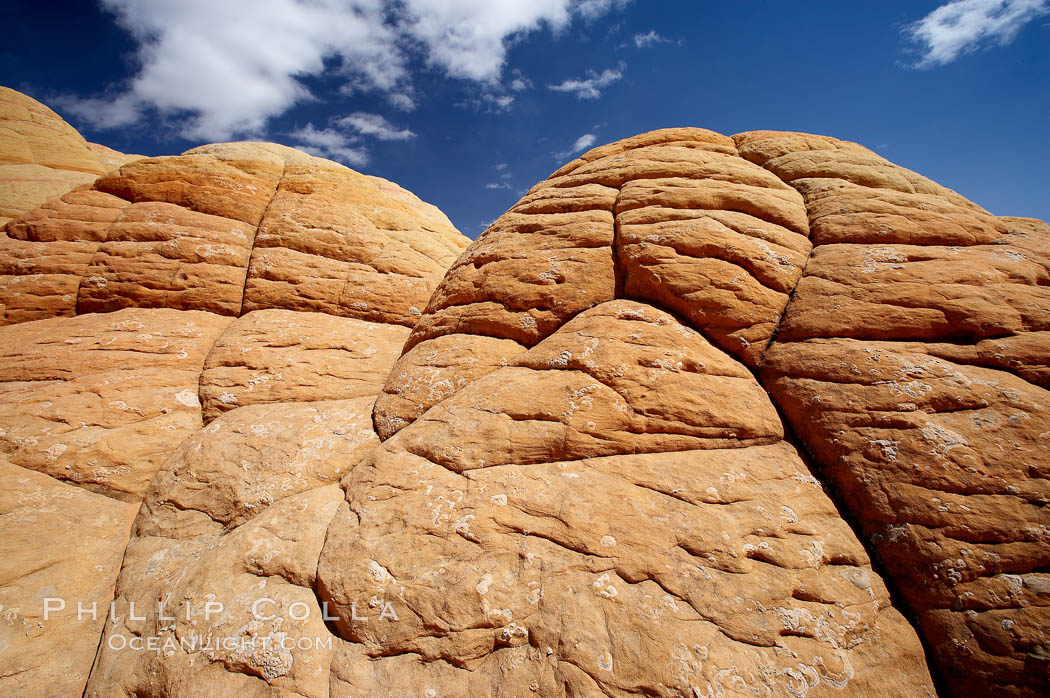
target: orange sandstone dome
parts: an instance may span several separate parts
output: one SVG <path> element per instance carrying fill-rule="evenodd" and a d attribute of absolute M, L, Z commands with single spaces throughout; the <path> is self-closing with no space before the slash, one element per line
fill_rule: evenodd
<path fill-rule="evenodd" d="M 141 156 L 123 154 L 102 145 L 87 142 L 78 132 L 48 107 L 25 95 L 9 88 L 0 86 L 0 225 L 80 185 L 92 183 L 99 175 Z"/>
<path fill-rule="evenodd" d="M 398 695 L 915 696 L 945 694 L 1043 695 L 1050 651 L 1050 462 L 1050 228 L 1040 221 L 995 217 L 962 197 L 855 144 L 807 134 L 752 132 L 732 137 L 684 127 L 653 132 L 594 149 L 542 181 L 470 246 L 438 210 L 391 183 L 273 144 L 222 144 L 131 162 L 8 222 L 2 245 L 0 360 L 0 693 L 19 695 Z M 164 651 L 133 651 L 127 643 L 151 638 Z M 77 619 L 76 603 L 97 603 L 97 616 Z"/>

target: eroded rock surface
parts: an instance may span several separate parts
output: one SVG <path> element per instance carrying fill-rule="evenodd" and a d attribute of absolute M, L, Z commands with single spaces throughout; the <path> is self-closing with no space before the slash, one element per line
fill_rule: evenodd
<path fill-rule="evenodd" d="M 370 322 L 320 313 L 272 309 L 251 312 L 233 322 L 212 347 L 200 378 L 200 390 L 206 422 L 225 411 L 252 404 L 280 402 L 305 402 L 377 395 L 410 331 L 402 326 Z"/>
<path fill-rule="evenodd" d="M 332 693 L 343 695 L 428 687 L 440 694 L 649 694 L 662 695 L 836 693 L 847 685 L 854 695 L 925 695 L 932 691 L 919 643 L 890 600 L 859 543 L 783 435 L 778 415 L 750 371 L 665 311 L 631 301 L 610 301 L 585 311 L 518 358 L 445 399 L 384 443 L 343 481 L 348 499 L 331 524 L 318 570 L 319 598 L 330 602 L 341 637 L 361 646 L 346 648 Z M 397 610 L 399 622 L 353 622 L 355 603 L 372 598 Z M 886 664 L 894 664 L 893 684 L 886 680 Z"/>
<path fill-rule="evenodd" d="M 318 559 L 329 524 L 344 496 L 336 482 L 378 443 L 369 419 L 373 396 L 352 400 L 252 405 L 222 415 L 180 447 L 154 482 L 140 512 L 117 587 L 116 615 L 103 639 L 104 647 L 118 646 L 123 638 L 144 635 L 169 645 L 170 652 L 152 653 L 103 651 L 86 695 L 199 695 L 204 691 L 244 695 L 269 694 L 328 695 L 328 671 L 335 645 L 322 646 L 321 640 L 330 639 L 313 592 Z M 209 650 L 209 640 L 232 638 L 231 647 Z M 204 603 L 222 603 L 223 611 L 205 615 Z M 310 651 L 295 651 L 299 638 L 311 638 Z M 290 649 L 279 644 L 286 636 L 294 639 Z M 164 603 L 166 620 L 153 609 Z M 135 608 L 152 610 L 145 614 L 133 613 Z M 311 612 L 298 621 L 302 608 Z"/>
<path fill-rule="evenodd" d="M 0 450 L 13 463 L 104 494 L 131 501 L 139 501 L 162 463 L 180 442 L 202 428 L 198 383 L 207 352 L 232 319 L 197 311 L 127 309 L 119 312 L 39 321 L 0 328 Z"/>
<path fill-rule="evenodd" d="M 441 213 L 396 185 L 272 144 L 217 144 L 172 157 L 137 160 L 10 222 L 0 260 L 6 267 L 3 389 L 0 521 L 20 527 L 0 588 L 15 652 L 0 650 L 0 691 L 45 696 L 57 686 L 91 696 L 310 695 L 933 696 L 925 646 L 948 693 L 1032 696 L 1046 693 L 1050 594 L 1046 457 L 1050 227 L 1030 219 L 996 218 L 964 198 L 855 144 L 804 134 L 755 132 L 729 137 L 701 129 L 667 129 L 595 148 L 536 186 L 440 275 L 466 245 Z M 115 604 L 104 627 L 61 618 L 41 628 L 38 608 L 51 565 L 77 578 L 66 592 Z M 85 515 L 96 575 L 63 547 L 31 549 L 32 541 L 56 541 L 66 497 Z M 155 639 L 157 652 L 119 647 L 130 638 Z M 54 647 L 69 652 L 67 664 L 46 662 Z"/>
<path fill-rule="evenodd" d="M 316 603 L 313 580 L 328 524 L 345 495 L 336 483 L 379 442 L 372 426 L 372 406 L 421 308 L 446 268 L 467 242 L 438 210 L 393 184 L 277 144 L 239 143 L 204 146 L 177 157 L 133 159 L 87 143 L 61 121 L 41 125 L 35 112 L 20 122 L 7 159 L 47 156 L 49 166 L 74 166 L 49 156 L 52 150 L 105 162 L 43 205 L 7 221 L 0 255 L 0 483 L 0 694 L 23 696 L 80 695 L 243 695 L 295 690 L 308 695 L 326 694 L 332 645 L 295 661 L 280 646 L 214 655 L 207 642 L 240 633 L 277 638 L 304 632 L 332 638 L 319 614 L 296 630 L 286 621 L 288 604 Z M 337 285 L 315 294 L 297 264 L 315 265 L 335 254 L 344 272 Z M 272 256 L 252 266 L 257 247 L 290 249 L 325 237 L 327 242 L 290 266 Z M 185 611 L 217 598 L 230 609 L 213 629 Z M 260 625 L 250 614 L 257 592 L 274 597 L 273 623 Z M 152 638 L 179 638 L 178 653 L 155 653 Z M 264 289 L 254 282 L 267 274 L 284 281 Z M 44 618 L 44 599 L 52 599 L 50 618 Z M 49 143 L 45 127 L 63 134 Z"/>
<path fill-rule="evenodd" d="M 0 683 L 6 695 L 81 695 L 86 685 L 113 595 L 113 584 L 120 566 L 137 506 L 76 487 L 11 463 L 0 455 L 0 557 L 3 561 L 3 573 L 0 577 Z M 82 604 L 80 617 L 76 616 L 78 602 Z"/>
<path fill-rule="evenodd" d="M 9 220 L 69 191 L 77 186 L 91 183 L 100 175 L 139 156 L 127 155 L 98 144 L 89 143 L 71 126 L 47 106 L 28 96 L 0 85 L 0 229 Z"/>
<path fill-rule="evenodd" d="M 667 129 L 597 148 L 565 166 L 534 187 L 465 252 L 438 287 L 405 348 L 409 351 L 450 335 L 476 335 L 511 340 L 529 348 L 583 310 L 618 297 L 646 300 L 679 314 L 722 349 L 754 367 L 773 334 L 790 293 L 801 273 L 810 249 L 806 209 L 798 192 L 764 169 L 739 156 L 732 139 L 704 129 Z M 408 361 L 390 378 L 402 384 L 435 385 L 453 373 L 456 390 L 469 376 L 445 369 L 439 376 L 422 363 Z M 402 404 L 387 400 L 377 404 L 376 423 L 392 434 L 417 416 Z M 384 392 L 395 395 L 400 386 L 389 383 Z M 487 353 L 478 361 L 492 369 Z"/>
<path fill-rule="evenodd" d="M 1043 696 L 1050 688 L 1050 496 L 1050 394 L 1046 391 L 1050 346 L 1050 229 L 1041 220 L 997 218 L 945 188 L 855 146 L 832 139 L 771 132 L 736 135 L 742 154 L 794 184 L 806 200 L 815 248 L 762 367 L 764 383 L 881 560 L 912 612 L 953 694 Z"/>
<path fill-rule="evenodd" d="M 467 243 L 442 213 L 394 184 L 284 146 L 264 143 L 229 143 L 198 147 L 178 156 L 136 159 L 79 189 L 9 222 L 0 245 L 0 288 L 4 288 L 3 324 L 77 313 L 106 312 L 128 307 L 200 310 L 235 316 L 253 310 L 272 308 L 319 312 L 411 327 L 442 273 Z"/>

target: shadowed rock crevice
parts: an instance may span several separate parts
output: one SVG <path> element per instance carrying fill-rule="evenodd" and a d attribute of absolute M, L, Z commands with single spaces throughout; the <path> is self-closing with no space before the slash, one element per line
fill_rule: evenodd
<path fill-rule="evenodd" d="M 287 161 L 282 166 L 282 171 L 276 187 L 260 218 L 259 224 L 255 227 L 255 233 L 252 238 L 248 262 L 245 271 L 245 279 L 242 288 L 241 302 L 238 306 L 237 316 L 243 315 L 244 301 L 247 292 L 247 275 L 248 271 L 252 266 L 252 261 L 255 255 L 255 249 L 260 227 L 265 219 L 276 197 L 281 184 L 287 171 Z"/>

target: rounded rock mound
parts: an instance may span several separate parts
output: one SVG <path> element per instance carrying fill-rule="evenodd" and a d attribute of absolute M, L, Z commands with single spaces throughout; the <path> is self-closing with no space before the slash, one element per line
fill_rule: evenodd
<path fill-rule="evenodd" d="M 69 191 L 77 186 L 92 183 L 99 175 L 141 156 L 124 154 L 101 145 L 87 142 L 78 132 L 50 108 L 26 95 L 0 85 L 0 228 L 9 220 Z"/>
<path fill-rule="evenodd" d="M 948 695 L 1041 696 L 1050 690 L 1050 469 L 1050 382 L 1050 227 L 1038 220 L 994 216 L 963 197 L 856 144 L 809 134 L 755 131 L 728 137 L 700 129 L 667 129 L 593 149 L 537 185 L 466 251 L 441 282 L 376 403 L 374 421 L 383 445 L 344 480 L 348 506 L 330 529 L 318 572 L 322 597 L 341 609 L 368 591 L 410 607 L 413 622 L 396 626 L 339 625 L 340 633 L 372 658 L 391 645 L 422 658 L 409 675 L 422 682 L 436 657 L 461 656 L 491 627 L 494 652 L 481 651 L 463 666 L 508 674 L 519 664 L 546 690 L 658 693 L 812 695 L 847 686 L 853 695 L 919 695 L 932 690 L 919 646 L 920 638 Z M 618 603 L 644 609 L 637 593 L 702 621 L 675 628 L 666 614 L 643 631 Z M 437 600 L 427 585 L 436 573 L 468 588 L 480 574 L 477 603 Z M 763 457 L 778 447 L 776 472 L 801 484 L 769 504 Z M 350 660 L 339 673 L 354 685 L 378 686 L 389 670 Z M 828 585 L 836 572 L 856 581 L 871 594 L 862 604 Z M 868 556 L 875 557 L 913 631 L 884 597 Z M 352 572 L 364 557 L 390 571 L 381 585 Z M 803 486 L 817 476 L 855 527 L 849 532 L 822 491 Z M 850 640 L 835 635 L 842 603 L 850 609 Z M 706 626 L 729 638 L 714 644 L 689 639 Z M 499 649 L 521 629 L 521 656 Z M 811 457 L 807 468 L 793 444 Z"/>
<path fill-rule="evenodd" d="M 129 593 L 169 599 L 173 589 L 188 589 L 192 605 L 216 589 L 250 590 L 236 574 L 236 554 L 261 555 L 257 516 L 288 498 L 294 502 L 283 520 L 263 519 L 297 556 L 311 556 L 306 539 L 327 523 L 326 513 L 341 494 L 335 483 L 378 441 L 371 427 L 372 403 L 419 314 L 446 268 L 469 242 L 438 209 L 392 183 L 274 143 L 232 143 L 201 146 L 179 156 L 137 159 L 111 168 L 93 164 L 89 156 L 114 157 L 88 145 L 56 116 L 49 122 L 35 111 L 18 139 L 0 140 L 4 161 L 20 159 L 28 142 L 38 158 L 57 149 L 67 158 L 45 159 L 49 166 L 83 166 L 81 186 L 54 192 L 60 196 L 7 220 L 0 248 L 0 459 L 0 584 L 0 693 L 7 695 L 83 695 L 105 626 L 125 617 Z M 154 511 L 175 509 L 191 519 L 187 526 L 149 527 Z M 192 665 L 204 657 L 196 651 L 185 675 L 174 681 L 201 696 Z M 102 683 L 101 694 L 121 693 L 117 682 Z M 148 547 L 152 551 L 144 569 L 137 554 Z"/>
<path fill-rule="evenodd" d="M 179 156 L 138 159 L 9 222 L 0 249 L 0 288 L 4 289 L 3 324 L 49 317 L 108 311 L 132 307 L 202 310 L 230 317 L 272 307 L 412 326 L 441 274 L 467 242 L 440 211 L 395 184 L 283 146 L 263 143 L 228 143 L 198 147 Z"/>

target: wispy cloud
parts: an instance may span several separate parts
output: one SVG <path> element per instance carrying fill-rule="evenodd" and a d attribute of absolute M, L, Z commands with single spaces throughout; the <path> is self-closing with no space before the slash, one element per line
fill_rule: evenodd
<path fill-rule="evenodd" d="M 594 145 L 597 139 L 595 134 L 589 133 L 579 137 L 567 151 L 559 153 L 555 153 L 554 157 L 559 160 L 563 160 L 567 158 L 590 148 Z"/>
<path fill-rule="evenodd" d="M 1038 17 L 1050 13 L 1050 0 L 955 0 L 939 7 L 920 20 L 905 27 L 904 34 L 913 42 L 922 45 L 924 54 L 914 67 L 924 68 L 948 64 L 960 56 L 991 44 L 1008 45 L 1025 25 Z"/>
<path fill-rule="evenodd" d="M 590 20 L 624 3 L 618 0 L 485 0 L 187 0 L 100 0 L 101 4 L 134 39 L 140 70 L 125 83 L 111 86 L 102 95 L 67 95 L 62 106 L 88 124 L 103 128 L 119 128 L 156 115 L 173 119 L 180 134 L 191 139 L 222 140 L 236 135 L 265 133 L 267 121 L 314 97 L 302 79 L 323 76 L 342 84 L 351 93 L 358 90 L 386 93 L 393 107 L 408 111 L 416 106 L 411 82 L 417 55 L 444 76 L 490 85 L 498 83 L 504 69 L 509 43 L 542 27 L 563 32 L 577 17 Z M 503 95 L 496 95 L 498 108 L 509 106 Z"/>
<path fill-rule="evenodd" d="M 353 137 L 330 128 L 317 129 L 311 122 L 304 127 L 290 134 L 294 140 L 295 146 L 311 154 L 330 159 L 343 162 L 349 165 L 360 167 L 368 163 L 369 157 L 367 150 L 354 144 L 358 141 Z"/>
<path fill-rule="evenodd" d="M 416 134 L 408 129 L 399 129 L 390 124 L 385 118 L 377 114 L 359 112 L 337 119 L 335 123 L 365 136 L 371 136 L 383 141 L 401 141 L 413 138 Z"/>
<path fill-rule="evenodd" d="M 498 173 L 499 181 L 491 181 L 485 184 L 483 188 L 487 190 L 511 190 L 512 188 L 510 181 L 513 177 L 512 173 L 508 171 L 509 164 L 505 163 L 497 163 L 491 167 Z"/>
<path fill-rule="evenodd" d="M 618 9 L 630 4 L 631 0 L 578 0 L 576 10 L 584 19 L 591 20 L 598 18 L 613 9 Z"/>
<path fill-rule="evenodd" d="M 566 80 L 561 83 L 547 85 L 550 90 L 572 94 L 579 99 L 596 99 L 600 97 L 603 89 L 622 79 L 626 64 L 621 62 L 617 69 L 606 69 L 600 73 L 592 70 L 587 70 L 587 77 Z"/>
<path fill-rule="evenodd" d="M 357 112 L 331 121 L 328 127 L 318 128 L 311 123 L 289 134 L 295 146 L 309 153 L 357 167 L 366 165 L 370 158 L 366 142 L 369 138 L 382 141 L 404 141 L 416 136 L 411 130 L 397 128 L 380 115 L 363 112 Z"/>
<path fill-rule="evenodd" d="M 518 69 L 514 69 L 512 72 L 512 78 L 508 86 L 509 89 L 513 91 L 518 92 L 530 89 L 533 87 L 533 83 Z"/>
<path fill-rule="evenodd" d="M 652 30 L 643 34 L 640 33 L 633 36 L 633 42 L 637 48 L 644 48 L 663 43 L 669 43 L 669 40 L 659 34 L 654 30 Z"/>
<path fill-rule="evenodd" d="M 414 111 L 417 106 L 416 102 L 412 96 L 406 92 L 395 92 L 387 95 L 387 102 L 396 109 L 407 112 Z"/>
<path fill-rule="evenodd" d="M 509 111 L 515 100 L 514 95 L 503 94 L 496 92 L 484 91 L 477 95 L 469 97 L 457 103 L 456 106 L 481 112 L 496 113 L 501 113 Z"/>

